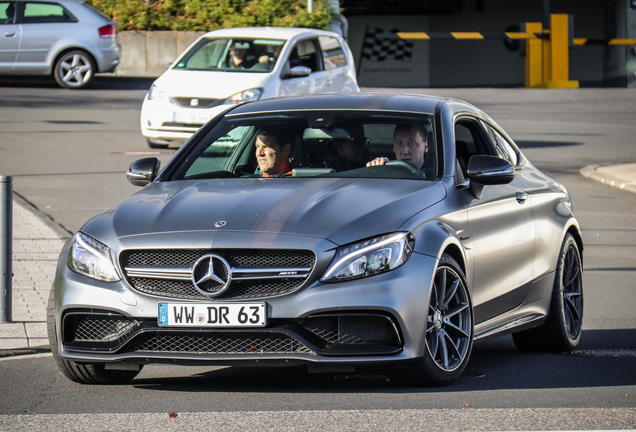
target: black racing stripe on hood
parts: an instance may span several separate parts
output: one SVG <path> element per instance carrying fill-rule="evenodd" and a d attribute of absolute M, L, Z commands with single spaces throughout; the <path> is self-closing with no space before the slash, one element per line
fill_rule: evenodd
<path fill-rule="evenodd" d="M 389 93 L 379 93 L 373 95 L 366 99 L 361 102 L 357 108 L 362 110 L 367 109 L 382 109 L 384 104 L 395 96 L 395 94 Z"/>

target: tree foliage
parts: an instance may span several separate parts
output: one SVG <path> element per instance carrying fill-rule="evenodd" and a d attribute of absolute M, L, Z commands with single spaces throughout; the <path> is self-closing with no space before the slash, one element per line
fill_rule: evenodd
<path fill-rule="evenodd" d="M 135 30 L 209 31 L 222 28 L 259 26 L 300 27 L 323 29 L 328 29 L 332 18 L 327 0 L 313 0 L 311 15 L 307 10 L 307 0 L 137 0 L 88 0 L 86 1 L 117 21 L 121 31 Z"/>

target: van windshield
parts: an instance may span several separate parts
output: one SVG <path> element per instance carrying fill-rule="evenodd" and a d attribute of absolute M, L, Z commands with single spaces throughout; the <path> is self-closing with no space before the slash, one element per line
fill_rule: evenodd
<path fill-rule="evenodd" d="M 278 59 L 280 53 L 286 41 L 277 39 L 247 38 L 203 38 L 187 52 L 177 63 L 174 67 L 175 69 L 196 70 L 206 70 L 240 72 L 261 73 L 267 73 L 272 71 Z"/>

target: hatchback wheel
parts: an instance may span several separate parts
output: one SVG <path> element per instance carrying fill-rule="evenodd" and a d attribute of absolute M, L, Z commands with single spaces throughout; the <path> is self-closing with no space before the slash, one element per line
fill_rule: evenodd
<path fill-rule="evenodd" d="M 96 68 L 91 56 L 86 52 L 82 50 L 74 50 L 65 54 L 59 58 L 55 66 L 54 73 L 54 77 L 56 81 L 61 87 L 69 89 L 77 89 L 86 86 L 93 78 Z"/>
<path fill-rule="evenodd" d="M 548 317 L 544 324 L 539 327 L 513 334 L 514 343 L 520 351 L 537 351 L 558 352 L 569 351 L 575 348 L 579 343 L 582 329 L 583 304 L 582 266 L 578 245 L 571 234 L 567 234 L 562 244 L 557 267 Z"/>
<path fill-rule="evenodd" d="M 426 337 L 426 351 L 424 356 L 405 367 L 395 368 L 394 377 L 399 381 L 405 384 L 418 386 L 427 385 L 448 385 L 460 378 L 468 362 L 472 350 L 473 340 L 473 316 L 472 307 L 465 277 L 462 270 L 454 259 L 448 255 L 443 255 L 436 271 L 433 288 L 430 297 L 427 320 Z"/>

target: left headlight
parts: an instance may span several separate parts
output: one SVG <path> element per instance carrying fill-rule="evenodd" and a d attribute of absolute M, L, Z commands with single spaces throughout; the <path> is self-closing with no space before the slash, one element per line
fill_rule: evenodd
<path fill-rule="evenodd" d="M 229 105 L 258 100 L 262 94 L 262 90 L 257 88 L 255 89 L 251 89 L 239 92 L 231 96 L 225 100 L 224 104 L 229 104 Z"/>
<path fill-rule="evenodd" d="M 68 257 L 68 266 L 71 270 L 94 279 L 109 282 L 119 281 L 120 278 L 115 268 L 111 254 L 111 250 L 105 245 L 91 237 L 83 233 L 79 232 L 73 238 Z"/>
<path fill-rule="evenodd" d="M 341 247 L 337 249 L 335 258 L 321 279 L 321 282 L 337 282 L 371 276 L 393 270 L 399 267 L 407 261 L 413 251 L 414 241 L 413 237 L 410 233 L 398 232 L 368 239 Z"/>

